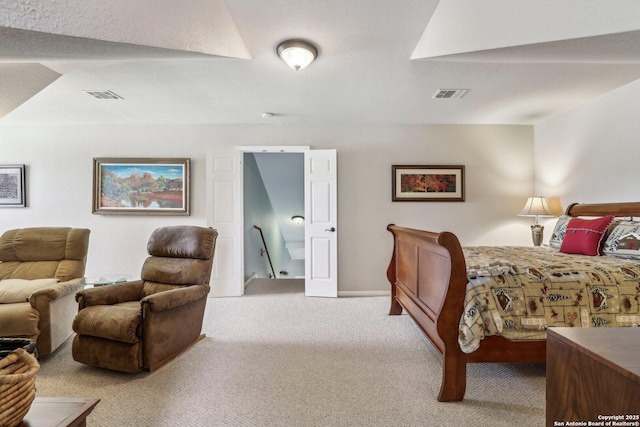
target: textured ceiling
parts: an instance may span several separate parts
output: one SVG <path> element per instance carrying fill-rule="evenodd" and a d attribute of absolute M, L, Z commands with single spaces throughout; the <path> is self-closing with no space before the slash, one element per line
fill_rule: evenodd
<path fill-rule="evenodd" d="M 640 78 L 640 2 L 633 0 L 591 0 L 586 8 L 582 0 L 470 0 L 301 0 L 294 2 L 287 0 L 194 0 L 184 4 L 169 0 L 109 1 L 68 0 L 59 2 L 17 0 L 0 5 L 0 94 L 3 100 L 0 123 L 264 123 L 263 111 L 275 113 L 270 121 L 279 123 L 412 124 L 531 124 L 568 110 Z M 290 38 L 305 38 L 317 44 L 320 58 L 300 73 L 290 69 L 274 54 L 278 42 Z M 463 98 L 455 100 L 433 100 L 432 95 L 439 89 L 470 89 Z M 112 90 L 125 99 L 115 101 L 95 100 L 82 90 Z"/>
<path fill-rule="evenodd" d="M 173 0 L 113 0 L 105 1 L 69 0 L 53 2 L 49 1 L 17 0 L 0 7 L 0 22 L 3 26 L 43 33 L 114 42 L 234 57 L 248 58 L 249 56 L 231 16 L 223 0 L 189 0 L 188 5 L 178 4 Z"/>

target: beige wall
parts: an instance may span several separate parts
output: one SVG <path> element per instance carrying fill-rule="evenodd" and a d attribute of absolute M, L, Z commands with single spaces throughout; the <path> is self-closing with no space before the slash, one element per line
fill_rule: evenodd
<path fill-rule="evenodd" d="M 534 127 L 535 143 L 535 159 L 536 189 L 538 193 L 552 198 L 559 209 L 565 209 L 569 203 L 578 202 L 587 203 L 636 201 L 640 199 L 638 188 L 639 182 L 637 160 L 640 156 L 640 120 L 637 112 L 640 105 L 640 80 L 618 89 L 578 108 L 540 123 Z"/>
<path fill-rule="evenodd" d="M 308 145 L 314 148 L 336 148 L 338 153 L 339 243 L 339 292 L 388 291 L 385 274 L 391 251 L 391 237 L 385 228 L 389 223 L 435 230 L 446 229 L 457 233 L 463 244 L 530 244 L 529 219 L 516 217 L 526 199 L 533 191 L 533 129 L 529 126 L 345 126 L 338 125 L 290 126 L 276 124 L 255 126 L 223 125 L 110 125 L 12 126 L 0 124 L 0 163 L 23 163 L 27 165 L 28 208 L 24 209 L 0 209 L 0 231 L 16 227 L 57 225 L 87 227 L 92 230 L 88 259 L 87 276 L 116 273 L 138 274 L 146 253 L 146 241 L 154 228 L 168 224 L 206 224 L 205 179 L 207 151 L 242 146 L 278 145 Z M 190 157 L 192 161 L 192 215 L 188 217 L 108 216 L 91 214 L 92 184 L 92 161 L 93 157 Z M 391 203 L 391 164 L 463 164 L 466 168 L 466 203 Z"/>

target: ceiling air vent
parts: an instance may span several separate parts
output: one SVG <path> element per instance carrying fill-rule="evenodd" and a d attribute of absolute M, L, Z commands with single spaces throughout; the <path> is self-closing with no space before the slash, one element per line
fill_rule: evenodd
<path fill-rule="evenodd" d="M 85 90 L 82 92 L 84 92 L 98 99 L 123 99 L 122 97 L 112 91 L 108 90 Z"/>
<path fill-rule="evenodd" d="M 460 98 L 469 90 L 465 89 L 440 89 L 434 94 L 433 99 L 455 99 Z"/>

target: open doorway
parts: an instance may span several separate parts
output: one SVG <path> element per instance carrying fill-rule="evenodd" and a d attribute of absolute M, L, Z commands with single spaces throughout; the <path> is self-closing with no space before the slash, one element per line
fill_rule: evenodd
<path fill-rule="evenodd" d="M 210 281 L 210 297 L 239 296 L 244 294 L 245 275 L 244 270 L 244 204 L 243 165 L 244 153 L 302 153 L 304 157 L 304 267 L 304 295 L 318 297 L 338 297 L 338 262 L 337 253 L 338 245 L 337 202 L 337 153 L 335 149 L 321 149 L 311 150 L 307 147 L 300 146 L 276 147 L 238 147 L 233 150 L 211 150 L 207 152 L 207 225 L 217 230 L 216 255 Z M 253 227 L 254 223 L 246 226 Z"/>
<path fill-rule="evenodd" d="M 304 291 L 305 260 L 304 229 L 304 154 L 285 152 L 243 152 L 243 242 L 244 252 L 243 256 L 245 292 L 252 293 Z"/>

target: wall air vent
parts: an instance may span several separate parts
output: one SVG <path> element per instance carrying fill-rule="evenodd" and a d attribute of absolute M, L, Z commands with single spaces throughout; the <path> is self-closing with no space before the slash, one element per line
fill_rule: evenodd
<path fill-rule="evenodd" d="M 433 99 L 457 99 L 462 97 L 468 90 L 466 89 L 440 89 L 434 94 Z"/>
<path fill-rule="evenodd" d="M 112 91 L 108 90 L 84 90 L 82 91 L 92 96 L 97 99 L 111 99 L 113 100 L 118 99 L 123 99 L 123 98 Z"/>

